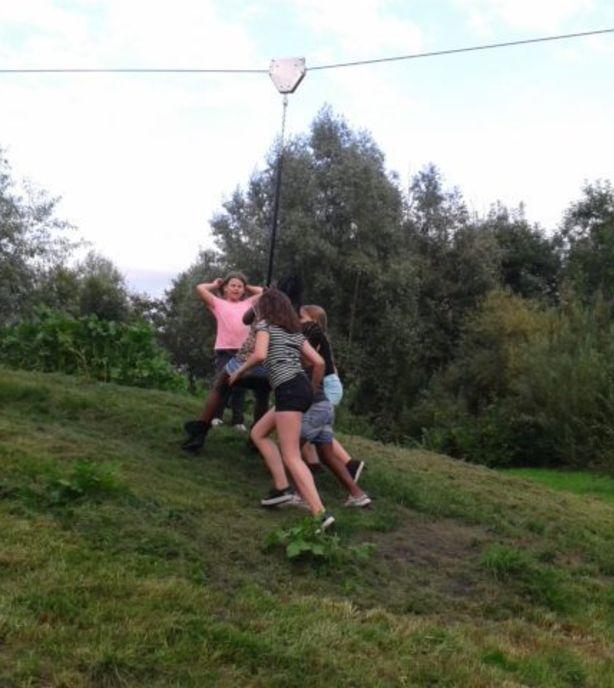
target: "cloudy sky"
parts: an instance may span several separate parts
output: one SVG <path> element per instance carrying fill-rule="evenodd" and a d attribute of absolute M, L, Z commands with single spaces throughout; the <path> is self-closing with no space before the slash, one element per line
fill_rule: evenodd
<path fill-rule="evenodd" d="M 227 196 L 259 166 L 280 128 L 281 100 L 267 74 L 207 75 L 0 75 L 0 142 L 17 178 L 27 177 L 62 200 L 59 210 L 99 252 L 112 259 L 135 289 L 159 295 L 172 277 L 192 263 L 201 247 L 211 246 L 208 221 Z M 440 167 L 448 184 L 459 186 L 470 206 L 482 214 L 497 198 L 512 207 L 524 201 L 528 218 L 553 230 L 566 206 L 578 196 L 584 179 L 614 178 L 614 33 L 602 36 L 457 55 L 309 73 L 288 104 L 288 133 L 304 133 L 322 105 L 328 103 L 354 127 L 369 129 L 404 183 L 430 160 Z M 614 2 L 605 0 L 258 0 L 0 0 L 0 68 L 69 67 L 251 68 L 268 70 L 271 58 L 303 56 L 310 66 L 614 27 Z"/>

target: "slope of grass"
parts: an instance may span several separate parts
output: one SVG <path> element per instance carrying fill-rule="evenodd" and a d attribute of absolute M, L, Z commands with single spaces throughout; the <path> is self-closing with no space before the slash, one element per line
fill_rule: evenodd
<path fill-rule="evenodd" d="M 614 505 L 614 477 L 582 471 L 562 471 L 549 469 L 519 468 L 517 469 L 506 469 L 506 473 L 542 484 L 553 489 L 601 499 Z"/>
<path fill-rule="evenodd" d="M 270 485 L 259 459 L 245 450 L 243 438 L 229 431 L 214 430 L 200 458 L 187 457 L 178 448 L 183 420 L 196 414 L 200 402 L 184 396 L 86 382 L 67 377 L 0 370 L 0 683 L 1 687 L 180 686 L 531 686 L 614 687 L 614 592 L 614 506 L 599 501 L 547 490 L 523 480 L 426 452 L 409 451 L 353 437 L 342 438 L 351 452 L 368 462 L 363 484 L 375 499 L 373 508 L 359 513 L 342 510 L 340 489 L 325 475 L 320 484 L 325 501 L 338 518 L 338 533 L 343 547 L 372 542 L 375 551 L 367 561 L 349 559 L 334 566 L 288 561 L 281 550 L 266 551 L 263 545 L 268 532 L 304 519 L 303 512 L 262 510 L 257 501 Z"/>

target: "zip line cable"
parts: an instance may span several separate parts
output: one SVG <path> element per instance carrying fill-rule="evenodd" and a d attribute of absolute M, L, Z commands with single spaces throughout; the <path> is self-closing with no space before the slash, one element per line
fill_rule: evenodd
<path fill-rule="evenodd" d="M 13 73 L 17 74 L 26 73 L 82 73 L 86 74 L 93 73 L 135 73 L 139 74 L 144 73 L 175 73 L 179 74 L 208 73 L 228 74 L 249 73 L 268 73 L 267 69 L 235 69 L 183 68 L 24 68 L 8 69 L 0 68 L 0 73 Z"/>
<path fill-rule="evenodd" d="M 322 70 L 338 68 L 406 60 L 460 53 L 492 49 L 559 40 L 583 37 L 609 33 L 614 33 L 614 28 L 597 30 L 585 32 L 566 34 L 498 43 L 435 51 L 383 58 L 332 64 L 310 67 L 308 71 Z"/>
<path fill-rule="evenodd" d="M 561 40 L 614 33 L 614 28 L 607 28 L 598 30 L 550 36 L 497 43 L 434 51 L 382 58 L 330 64 L 309 67 L 306 71 L 319 71 L 338 68 L 366 65 L 422 58 L 485 50 Z M 264 69 L 229 69 L 189 68 L 13 68 L 0 68 L 0 74 L 57 73 L 78 73 L 82 74 L 103 73 L 125 73 L 148 74 L 162 73 L 187 74 L 202 74 L 206 73 L 221 74 L 266 74 L 270 70 Z"/>

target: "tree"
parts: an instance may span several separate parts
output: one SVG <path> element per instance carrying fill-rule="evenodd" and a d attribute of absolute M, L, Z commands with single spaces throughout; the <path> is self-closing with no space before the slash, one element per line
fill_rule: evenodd
<path fill-rule="evenodd" d="M 539 299 L 555 303 L 558 293 L 561 265 L 554 242 L 546 237 L 542 229 L 537 225 L 531 226 L 525 218 L 523 206 L 511 211 L 497 202 L 490 210 L 487 216 L 480 224 L 483 230 L 492 233 L 500 248 L 500 271 L 502 286 L 508 287 L 515 294 L 527 299 Z"/>
<path fill-rule="evenodd" d="M 45 192 L 35 189 L 31 184 L 25 184 L 23 195 L 17 193 L 8 163 L 0 148 L 0 324 L 16 320 L 32 312 L 39 294 L 38 287 L 46 272 L 64 263 L 75 244 L 70 242 L 66 235 L 71 226 L 54 215 L 59 198 L 50 198 Z"/>
<path fill-rule="evenodd" d="M 352 131 L 345 121 L 325 107 L 315 119 L 308 134 L 291 141 L 285 149 L 279 237 L 276 253 L 276 275 L 299 274 L 305 286 L 305 300 L 324 305 L 328 313 L 339 366 L 348 384 L 361 382 L 375 390 L 384 375 L 392 382 L 396 364 L 395 349 L 387 347 L 411 321 L 413 272 L 404 263 L 402 220 L 403 202 L 397 179 L 386 171 L 384 156 L 368 133 Z M 245 191 L 238 190 L 212 222 L 213 232 L 225 261 L 232 266 L 248 266 L 255 278 L 264 276 L 268 251 L 276 154 L 275 148 L 269 156 L 265 169 L 254 174 Z M 362 410 L 369 410 L 377 404 L 374 392 L 361 398 Z M 387 361 L 384 374 L 381 363 L 382 356 Z M 391 335 L 391 321 L 397 323 Z"/>
<path fill-rule="evenodd" d="M 434 373 L 448 364 L 452 358 L 460 336 L 461 325 L 468 312 L 472 311 L 489 290 L 497 286 L 500 258 L 499 248 L 491 234 L 483 230 L 477 222 L 472 222 L 459 189 L 445 190 L 441 173 L 434 165 L 427 165 L 412 181 L 404 227 L 410 255 L 418 276 L 417 294 L 418 304 L 417 331 L 417 350 L 414 354 L 415 367 L 422 372 L 417 387 L 425 385 Z"/>
<path fill-rule="evenodd" d="M 122 322 L 128 320 L 129 310 L 129 299 L 124 277 L 110 260 L 91 251 L 82 262 L 77 266 L 76 271 L 78 282 L 79 304 L 79 314 L 85 316 L 94 315 L 103 320 Z"/>
<path fill-rule="evenodd" d="M 586 301 L 592 300 L 599 291 L 608 302 L 614 298 L 614 189 L 609 181 L 597 181 L 593 183 L 586 183 L 583 189 L 583 197 L 569 207 L 565 214 L 562 226 L 557 239 L 563 255 L 565 276 L 578 295 Z"/>
<path fill-rule="evenodd" d="M 214 320 L 207 312 L 195 291 L 196 285 L 202 282 L 210 282 L 223 273 L 217 254 L 211 251 L 202 251 L 196 262 L 187 270 L 175 278 L 165 296 L 165 316 L 161 339 L 163 344 L 170 353 L 174 364 L 184 370 L 191 390 L 195 389 L 196 382 L 212 373 L 214 369 L 212 355 L 215 332 Z"/>

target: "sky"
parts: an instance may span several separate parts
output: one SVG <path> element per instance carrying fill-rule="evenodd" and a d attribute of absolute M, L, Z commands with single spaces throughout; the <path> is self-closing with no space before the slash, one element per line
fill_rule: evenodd
<path fill-rule="evenodd" d="M 244 188 L 280 132 L 282 98 L 266 73 L 261 74 L 123 75 L 0 75 L 0 143 L 17 179 L 27 178 L 61 200 L 56 214 L 74 224 L 95 251 L 111 259 L 125 276 L 131 289 L 159 297 L 175 276 L 195 262 L 200 249 L 213 246 L 208 222 L 238 185 Z M 447 185 L 459 187 L 471 209 L 483 215 L 497 199 L 512 208 L 524 202 L 527 219 L 553 232 L 568 205 L 579 198 L 584 181 L 614 178 L 614 33 L 601 36 L 342 69 L 310 71 L 288 102 L 287 135 L 305 134 L 320 109 L 327 103 L 355 129 L 367 129 L 386 156 L 386 165 L 407 186 L 412 175 L 431 162 L 439 167 Z M 603 0 L 258 0 L 0 0 L 0 69 L 87 67 L 268 69 L 272 59 L 304 57 L 308 67 L 614 27 L 614 2 Z"/>

